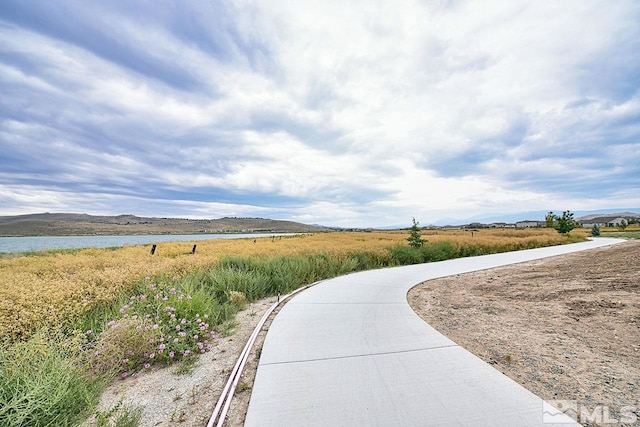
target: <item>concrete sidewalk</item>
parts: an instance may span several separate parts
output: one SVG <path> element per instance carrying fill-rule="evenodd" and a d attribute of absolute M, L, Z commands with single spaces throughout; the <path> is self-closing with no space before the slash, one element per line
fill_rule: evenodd
<path fill-rule="evenodd" d="M 244 426 L 564 426 L 579 426 L 574 421 L 547 405 L 538 397 L 438 332 L 418 317 L 408 305 L 406 295 L 410 288 L 426 280 L 522 262 L 615 244 L 622 240 L 601 238 L 583 243 L 356 273 L 325 281 L 301 293 L 285 305 L 273 322 L 266 337 Z"/>

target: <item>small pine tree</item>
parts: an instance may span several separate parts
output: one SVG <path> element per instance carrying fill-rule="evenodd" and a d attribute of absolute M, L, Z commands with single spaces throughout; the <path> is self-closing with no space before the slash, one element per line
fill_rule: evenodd
<path fill-rule="evenodd" d="M 428 241 L 421 238 L 419 224 L 413 217 L 413 224 L 410 230 L 410 235 L 407 239 L 409 246 L 413 248 L 417 248 L 421 247 Z"/>
<path fill-rule="evenodd" d="M 596 224 L 594 224 L 591 230 L 591 236 L 600 236 L 600 227 Z"/>
<path fill-rule="evenodd" d="M 560 233 L 564 234 L 568 233 L 575 228 L 576 228 L 577 224 L 573 217 L 573 213 L 569 211 L 564 211 L 561 217 L 557 217 L 557 223 L 555 229 Z"/>

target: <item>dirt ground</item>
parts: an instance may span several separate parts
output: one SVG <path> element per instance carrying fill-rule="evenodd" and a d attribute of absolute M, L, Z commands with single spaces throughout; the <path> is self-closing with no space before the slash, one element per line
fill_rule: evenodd
<path fill-rule="evenodd" d="M 410 291 L 408 298 L 411 307 L 428 323 L 455 342 L 478 356 L 545 400 L 578 400 L 577 420 L 586 425 L 640 425 L 640 241 L 632 240 L 618 245 L 546 259 L 424 282 Z M 565 409 L 575 407 L 568 403 L 557 403 Z"/>
<path fill-rule="evenodd" d="M 602 425 L 640 425 L 640 241 L 629 241 L 619 245 L 426 282 L 412 289 L 408 296 L 409 303 L 420 316 L 445 335 L 546 400 L 576 400 L 587 407 L 587 418 L 598 419 L 594 405 L 606 405 L 611 411 L 607 420 L 637 417 L 634 423 L 606 423 Z M 99 410 L 107 411 L 119 405 L 143 408 L 141 426 L 205 426 L 237 358 L 256 325 L 275 298 L 270 298 L 249 305 L 237 315 L 238 324 L 234 334 L 221 340 L 213 351 L 200 357 L 191 374 L 175 375 L 175 367 L 156 369 L 137 377 L 115 382 L 103 395 Z M 239 384 L 225 426 L 242 426 L 247 409 L 262 344 L 269 322 L 261 331 Z M 629 407 L 638 412 L 628 415 Z M 585 421 L 584 425 L 601 425 Z M 85 426 L 96 425 L 90 421 Z"/>

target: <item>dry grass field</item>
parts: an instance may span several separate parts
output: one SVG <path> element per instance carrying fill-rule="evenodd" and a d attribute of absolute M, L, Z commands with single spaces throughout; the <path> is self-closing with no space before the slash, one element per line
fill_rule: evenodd
<path fill-rule="evenodd" d="M 180 277 L 195 270 L 210 267 L 226 256 L 270 257 L 280 255 L 303 255 L 322 253 L 335 257 L 361 252 L 375 253 L 383 257 L 389 248 L 399 244 L 406 245 L 407 231 L 387 232 L 343 232 L 308 234 L 285 237 L 250 239 L 216 240 L 193 242 L 175 242 L 159 244 L 154 255 L 150 254 L 151 245 L 134 246 L 112 249 L 89 249 L 66 251 L 54 251 L 10 256 L 0 259 L 0 336 L 11 340 L 27 338 L 39 326 L 54 327 L 67 324 L 98 306 L 109 304 L 124 292 L 129 292 L 146 276 Z M 529 230 L 423 231 L 422 235 L 431 243 L 450 242 L 457 248 L 478 248 L 486 253 L 565 243 L 567 238 L 550 229 Z M 197 244 L 196 254 L 191 254 L 192 244 Z"/>

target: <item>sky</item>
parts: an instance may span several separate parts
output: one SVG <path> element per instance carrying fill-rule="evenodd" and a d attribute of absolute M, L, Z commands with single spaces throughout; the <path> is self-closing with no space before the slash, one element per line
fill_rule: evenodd
<path fill-rule="evenodd" d="M 1 0 L 0 5 L 0 215 L 57 212 L 187 218 L 258 217 L 344 227 L 410 226 L 413 217 L 422 224 L 534 211 L 591 210 L 640 206 L 640 2 L 633 0 L 469 0 L 319 1 L 115 0 L 106 2 Z"/>

